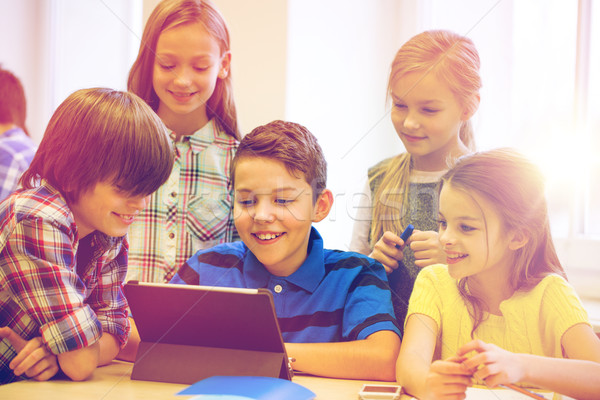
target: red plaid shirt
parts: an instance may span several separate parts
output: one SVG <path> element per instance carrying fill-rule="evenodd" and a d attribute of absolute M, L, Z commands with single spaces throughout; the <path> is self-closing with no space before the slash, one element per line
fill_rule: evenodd
<path fill-rule="evenodd" d="M 96 342 L 104 332 L 112 334 L 124 345 L 129 333 L 127 303 L 122 290 L 122 283 L 126 275 L 128 246 L 125 238 L 115 238 L 96 231 L 79 241 L 73 215 L 61 194 L 47 183 L 43 183 L 40 187 L 28 190 L 19 190 L 0 204 L 0 326 L 9 326 L 27 341 L 39 335 L 46 346 L 54 355 L 86 347 Z M 16 355 L 15 350 L 6 339 L 0 342 L 0 384 L 16 379 L 7 365 Z"/>

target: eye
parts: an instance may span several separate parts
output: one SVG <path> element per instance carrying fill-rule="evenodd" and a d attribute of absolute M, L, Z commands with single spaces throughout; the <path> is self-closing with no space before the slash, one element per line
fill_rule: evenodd
<path fill-rule="evenodd" d="M 405 109 L 408 107 L 404 104 L 400 103 L 394 103 L 394 107 L 397 109 Z"/>
<path fill-rule="evenodd" d="M 209 69 L 209 67 L 205 67 L 195 66 L 194 69 L 195 70 L 199 72 L 201 72 L 205 71 Z"/>
<path fill-rule="evenodd" d="M 443 219 L 439 219 L 438 222 L 438 226 L 439 230 L 445 230 L 447 226 L 447 222 Z"/>
<path fill-rule="evenodd" d="M 275 203 L 279 205 L 286 205 L 291 203 L 295 200 L 291 199 L 288 199 L 278 198 L 276 200 L 275 198 Z"/>
<path fill-rule="evenodd" d="M 175 66 L 174 65 L 160 64 L 160 63 L 158 64 L 161 69 L 168 71 L 172 70 Z"/>
<path fill-rule="evenodd" d="M 255 199 L 236 199 L 236 201 L 240 206 L 245 207 L 249 207 L 253 205 L 255 201 L 253 200 Z"/>
<path fill-rule="evenodd" d="M 460 227 L 461 230 L 465 232 L 470 232 L 475 230 L 477 229 L 473 227 L 465 224 L 461 224 Z"/>
<path fill-rule="evenodd" d="M 440 111 L 441 110 L 430 108 L 425 108 L 424 107 L 423 112 L 429 114 L 434 114 Z"/>

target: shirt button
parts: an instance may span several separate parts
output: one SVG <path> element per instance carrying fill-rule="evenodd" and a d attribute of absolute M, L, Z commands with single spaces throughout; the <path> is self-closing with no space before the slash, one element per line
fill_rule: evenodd
<path fill-rule="evenodd" d="M 171 197 L 175 198 L 177 196 L 177 192 L 173 191 L 175 192 L 172 192 L 171 195 L 170 193 Z"/>
<path fill-rule="evenodd" d="M 274 286 L 274 291 L 277 293 L 281 293 L 283 289 L 281 285 L 280 286 L 279 284 Z"/>
<path fill-rule="evenodd" d="M 173 239 L 175 236 L 175 234 L 173 233 L 169 233 L 168 237 L 171 239 Z"/>

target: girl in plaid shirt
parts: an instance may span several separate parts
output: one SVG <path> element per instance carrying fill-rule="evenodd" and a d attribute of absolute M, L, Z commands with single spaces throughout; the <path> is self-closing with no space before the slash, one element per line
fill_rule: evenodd
<path fill-rule="evenodd" d="M 32 163 L 21 179 L 22 189 L 18 190 L 0 205 L 0 384 L 26 377 L 46 381 L 60 370 L 72 380 L 81 380 L 89 376 L 97 366 L 109 363 L 126 343 L 130 327 L 127 316 L 127 304 L 121 286 L 126 275 L 128 244 L 125 236 L 129 226 L 146 204 L 150 194 L 166 181 L 172 168 L 173 150 L 165 127 L 149 106 L 135 95 L 108 89 L 97 88 L 77 91 L 68 97 L 58 108 L 51 119 Z"/>
<path fill-rule="evenodd" d="M 180 266 L 198 250 L 237 239 L 231 211 L 232 201 L 230 190 L 230 165 L 240 137 L 231 81 L 229 34 L 225 21 L 210 2 L 205 0 L 163 0 L 152 12 L 145 27 L 138 56 L 131 69 L 128 81 L 128 89 L 142 98 L 154 109 L 171 132 L 175 150 L 175 163 L 169 179 L 151 198 L 149 205 L 132 225 L 129 232 L 130 247 L 128 279 L 155 282 L 168 282 Z"/>

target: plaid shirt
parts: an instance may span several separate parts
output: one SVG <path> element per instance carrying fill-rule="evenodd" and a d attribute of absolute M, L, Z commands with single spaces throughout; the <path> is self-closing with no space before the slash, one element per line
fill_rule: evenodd
<path fill-rule="evenodd" d="M 152 195 L 150 203 L 136 218 L 135 222 L 131 225 L 128 235 L 130 246 L 127 280 L 137 280 L 147 282 L 168 282 L 183 263 L 198 251 L 221 243 L 230 242 L 238 238 L 232 218 L 232 194 L 229 190 L 231 162 L 237 148 L 238 142 L 223 131 L 212 120 L 192 136 L 183 136 L 182 140 L 174 143 L 176 158 L 172 172 L 167 182 Z"/>
<path fill-rule="evenodd" d="M 9 326 L 22 337 L 28 340 L 40 335 L 45 346 L 54 354 L 58 354 L 86 347 L 96 342 L 104 331 L 113 334 L 123 346 L 127 339 L 129 331 L 127 304 L 122 289 L 127 267 L 127 241 L 123 238 L 109 237 L 97 231 L 79 240 L 73 215 L 59 192 L 45 182 L 40 187 L 27 190 L 18 190 L 0 205 L 0 326 Z M 10 360 L 16 356 L 15 350 L 6 339 L 0 342 L 0 384 L 17 379 L 8 367 Z"/>
<path fill-rule="evenodd" d="M 18 182 L 22 174 L 29 166 L 35 154 L 36 147 L 32 140 L 27 136 L 23 130 L 19 128 L 11 129 L 0 135 L 0 201 L 9 196 L 13 191 L 17 189 Z"/>

